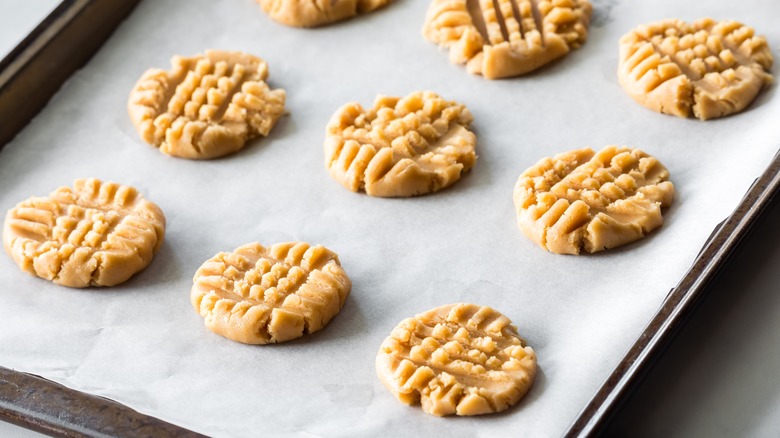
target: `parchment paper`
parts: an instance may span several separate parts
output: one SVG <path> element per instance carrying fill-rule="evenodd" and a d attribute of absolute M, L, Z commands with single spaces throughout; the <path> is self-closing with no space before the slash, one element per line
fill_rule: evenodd
<path fill-rule="evenodd" d="M 693 20 L 704 16 L 742 20 L 767 36 L 778 57 L 780 3 L 761 1 L 598 1 L 588 43 L 561 61 L 523 78 L 491 82 L 468 74 L 419 34 L 428 2 L 405 0 L 365 17 L 315 30 L 291 29 L 271 22 L 251 0 L 144 1 L 85 68 L 72 77 L 46 108 L 0 155 L 0 208 L 5 210 L 32 195 L 43 195 L 82 176 L 133 184 L 164 210 L 168 220 L 166 242 L 150 266 L 126 284 L 110 289 L 70 290 L 21 273 L 8 256 L 0 257 L 0 365 L 47 377 L 75 389 L 111 398 L 143 412 L 203 433 L 219 436 L 559 436 L 606 378 L 690 265 L 716 223 L 726 218 L 778 149 L 780 104 L 773 86 L 742 114 L 706 123 L 657 114 L 634 103 L 616 83 L 617 40 L 635 25 L 669 17 Z M 477 418 L 434 418 L 396 401 L 375 377 L 374 356 L 382 340 L 401 319 L 439 305 L 463 301 L 493 306 L 511 318 L 538 353 L 540 371 L 530 395 L 508 413 Z M 546 253 L 517 230 L 511 195 L 518 174 L 544 156 L 589 145 L 597 150 L 610 143 L 641 147 L 669 167 L 678 195 L 663 227 L 641 242 L 593 256 L 563 256 Z M 475 117 L 479 159 L 473 171 L 452 187 L 437 194 L 411 199 L 377 199 L 347 191 L 328 176 L 323 164 L 323 129 L 334 109 L 351 100 L 370 105 L 377 93 L 401 95 L 427 88 L 468 105 Z M 197 162 L 167 157 L 141 141 L 125 113 L 127 94 L 147 67 L 166 67 L 173 54 L 191 55 L 209 48 L 248 51 L 269 61 L 271 86 L 287 89 L 289 115 L 264 139 L 225 159 Z M 190 280 L 199 265 L 214 254 L 255 240 L 267 245 L 288 239 L 321 243 L 337 252 L 355 286 L 342 312 L 324 330 L 291 343 L 266 346 L 243 346 L 210 333 L 189 303 Z"/>

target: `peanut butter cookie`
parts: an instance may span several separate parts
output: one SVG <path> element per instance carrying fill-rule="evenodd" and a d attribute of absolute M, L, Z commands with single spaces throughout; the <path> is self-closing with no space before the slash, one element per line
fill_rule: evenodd
<path fill-rule="evenodd" d="M 258 0 L 263 10 L 274 20 L 285 25 L 296 27 L 314 27 L 342 20 L 378 9 L 388 4 L 391 0 Z"/>
<path fill-rule="evenodd" d="M 658 112 L 684 117 L 694 116 L 702 120 L 720 117 L 741 111 L 752 102 L 764 86 L 772 82 L 771 70 L 773 58 L 765 38 L 754 34 L 754 30 L 735 21 L 723 21 L 719 22 L 706 18 L 690 24 L 679 20 L 666 20 L 638 27 L 621 38 L 618 76 L 620 83 L 627 93 L 639 103 Z"/>
<path fill-rule="evenodd" d="M 176 56 L 171 60 L 172 70 L 151 69 L 144 73 L 130 93 L 128 105 L 128 111 L 132 121 L 144 141 L 155 146 L 168 155 L 192 159 L 210 159 L 233 153 L 243 148 L 247 141 L 258 136 L 267 136 L 283 113 L 286 95 L 283 89 L 273 90 L 264 82 L 268 75 L 267 65 L 262 59 L 244 53 L 209 50 L 205 54 L 187 58 Z"/>
<path fill-rule="evenodd" d="M 544 158 L 521 174 L 515 186 L 514 199 L 519 227 L 529 238 L 551 252 L 562 254 L 578 254 L 583 251 L 591 253 L 619 246 L 639 239 L 663 224 L 661 209 L 670 206 L 674 196 L 674 186 L 669 180 L 669 172 L 658 160 L 637 149 L 609 146 L 597 153 L 588 148 L 559 154 L 551 158 Z"/>
<path fill-rule="evenodd" d="M 452 304 L 439 307 L 402 321 L 382 343 L 376 359 L 377 374 L 385 386 L 402 402 L 410 405 L 420 403 L 426 413 L 439 416 L 456 414 L 462 416 L 486 414 L 503 411 L 515 404 L 527 393 L 533 383 L 537 368 L 535 352 L 518 336 L 517 330 L 508 318 L 490 307 L 483 307 L 471 304 Z"/>
<path fill-rule="evenodd" d="M 7 212 L 3 230 L 3 245 L 22 270 L 61 285 L 78 288 L 93 286 L 113 286 L 121 283 L 146 267 L 162 244 L 165 230 L 165 216 L 156 205 L 144 199 L 134 188 L 110 182 L 104 183 L 96 179 L 78 179 L 72 187 L 60 187 L 47 197 L 32 197 Z"/>
<path fill-rule="evenodd" d="M 249 344 L 262 344 L 284 342 L 321 329 L 340 311 L 351 290 L 351 282 L 342 268 L 336 254 L 321 246 L 311 246 L 306 243 L 277 243 L 268 249 L 257 243 L 244 245 L 229 253 L 220 253 L 204 263 L 195 274 L 191 297 L 194 308 L 205 320 L 206 326 L 214 332 L 232 340 Z"/>
<path fill-rule="evenodd" d="M 434 192 L 450 185 L 459 179 L 461 174 L 472 168 L 476 160 L 475 148 L 476 137 L 468 128 L 474 118 L 464 105 L 446 100 L 431 92 L 415 92 L 403 98 L 378 96 L 372 108 L 367 111 L 358 103 L 350 103 L 340 108 L 332 117 L 326 129 L 325 152 L 325 164 L 333 178 L 352 191 L 364 190 L 368 195 L 382 197 L 406 197 Z"/>
<path fill-rule="evenodd" d="M 578 48 L 586 42 L 592 7 L 588 0 L 433 0 L 429 7 L 422 33 L 426 39 L 448 49 L 451 62 L 455 64 L 465 64 L 469 73 L 480 74 L 489 79 L 503 78 L 526 74 L 568 54 L 572 50 Z"/>

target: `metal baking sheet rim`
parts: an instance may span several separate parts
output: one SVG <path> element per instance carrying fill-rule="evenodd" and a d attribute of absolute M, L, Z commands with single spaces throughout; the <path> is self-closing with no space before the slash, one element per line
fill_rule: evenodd
<path fill-rule="evenodd" d="M 566 436 L 591 436 L 603 431 L 620 406 L 638 385 L 704 296 L 710 283 L 723 268 L 760 219 L 777 200 L 780 189 L 780 151 L 746 194 L 735 211 L 715 229 L 688 271 L 668 295 L 657 312 L 614 370 L 569 427 Z M 106 431 L 148 434 L 159 436 L 203 436 L 139 412 L 117 402 L 71 389 L 37 376 L 0 367 L 0 419 L 41 432 L 57 436 L 80 436 L 86 433 Z M 45 58 L 47 50 L 57 45 L 70 49 L 64 56 L 78 58 L 79 65 L 71 69 L 45 94 L 35 99 L 31 111 L 10 113 L 16 116 L 15 122 L 7 124 L 0 136 L 0 149 L 16 135 L 46 104 L 70 74 L 87 62 L 111 34 L 111 30 L 99 34 L 103 38 L 90 48 L 70 43 L 75 37 L 71 29 L 78 27 L 86 34 L 91 34 L 91 28 L 107 22 L 119 24 L 141 0 L 134 0 L 125 4 L 126 8 L 113 8 L 110 0 L 65 0 L 0 63 L 0 110 L 15 105 L 12 91 L 23 86 L 16 80 Z M 87 15 L 91 11 L 105 16 L 105 20 L 93 20 Z M 42 394 L 54 394 L 47 404 L 38 398 Z M 85 414 L 93 421 L 83 422 Z"/>

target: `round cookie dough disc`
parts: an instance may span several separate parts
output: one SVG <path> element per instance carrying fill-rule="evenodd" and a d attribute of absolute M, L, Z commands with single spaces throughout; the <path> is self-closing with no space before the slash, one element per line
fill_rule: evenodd
<path fill-rule="evenodd" d="M 74 186 L 58 188 L 47 197 L 32 197 L 7 212 L 3 230 L 3 245 L 23 271 L 68 287 L 113 286 L 121 283 L 146 267 L 162 244 L 165 230 L 165 216 L 156 205 L 144 199 L 134 188 L 110 182 L 104 183 L 96 179 L 80 179 L 75 181 Z"/>
<path fill-rule="evenodd" d="M 754 35 L 754 30 L 735 21 L 716 22 L 707 18 L 690 24 L 679 20 L 666 20 L 638 27 L 621 38 L 618 76 L 620 84 L 631 97 L 644 106 L 659 112 L 684 117 L 694 116 L 702 120 L 720 117 L 741 111 L 752 102 L 764 86 L 772 81 L 771 70 L 773 59 L 765 38 Z"/>
<path fill-rule="evenodd" d="M 469 72 L 482 75 L 490 80 L 526 74 L 568 54 L 572 50 L 578 48 L 586 42 L 592 6 L 588 0 L 473 0 L 431 0 L 422 33 L 426 39 L 448 50 L 453 64 L 465 64 Z"/>
<path fill-rule="evenodd" d="M 591 253 L 619 246 L 639 239 L 664 223 L 660 209 L 670 206 L 674 196 L 674 186 L 669 180 L 669 172 L 658 160 L 637 149 L 609 146 L 597 153 L 588 148 L 559 154 L 551 158 L 544 158 L 521 174 L 514 188 L 514 199 L 519 227 L 530 239 L 553 253 L 578 254 L 583 251 Z"/>
<path fill-rule="evenodd" d="M 350 18 L 356 15 L 373 11 L 382 7 L 393 0 L 257 0 L 265 12 L 274 20 L 285 25 L 296 27 L 314 27 Z"/>
<path fill-rule="evenodd" d="M 128 107 L 130 118 L 144 141 L 155 146 L 168 155 L 192 159 L 210 159 L 233 153 L 243 148 L 247 141 L 258 136 L 267 136 L 283 113 L 286 95 L 282 89 L 271 90 L 265 81 L 268 75 L 267 65 L 262 59 L 244 53 L 209 50 L 205 54 L 187 58 L 176 56 L 171 60 L 172 70 L 150 69 L 144 73 L 130 93 Z"/>
<path fill-rule="evenodd" d="M 195 274 L 191 297 L 194 308 L 205 320 L 206 326 L 214 332 L 232 340 L 249 344 L 262 344 L 284 342 L 321 329 L 340 311 L 351 290 L 351 282 L 342 268 L 336 254 L 321 246 L 311 246 L 306 243 L 289 242 L 276 244 L 268 249 L 257 243 L 244 245 L 229 253 L 220 253 L 204 263 Z"/>
<path fill-rule="evenodd" d="M 358 103 L 350 103 L 340 108 L 332 117 L 326 129 L 325 152 L 325 164 L 333 178 L 352 191 L 364 190 L 368 195 L 382 197 L 406 197 L 434 192 L 450 185 L 459 179 L 461 174 L 472 168 L 476 160 L 475 148 L 476 137 L 468 128 L 474 118 L 464 105 L 454 102 L 446 101 L 433 92 L 414 92 L 404 98 L 378 96 L 372 108 L 367 111 Z"/>
<path fill-rule="evenodd" d="M 439 307 L 402 321 L 382 343 L 376 359 L 377 374 L 385 386 L 402 402 L 410 405 L 420 403 L 426 413 L 438 416 L 453 415 L 478 415 L 503 411 L 515 404 L 527 393 L 533 383 L 537 366 L 535 353 L 518 335 L 516 329 L 508 318 L 490 307 L 483 307 L 471 304 L 452 304 Z"/>

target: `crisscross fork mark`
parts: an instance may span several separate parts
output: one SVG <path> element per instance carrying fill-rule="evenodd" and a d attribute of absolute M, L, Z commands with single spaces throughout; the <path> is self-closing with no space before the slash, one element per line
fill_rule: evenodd
<path fill-rule="evenodd" d="M 462 303 L 438 308 L 402 321 L 384 341 L 377 359 L 377 369 L 383 381 L 400 400 L 408 404 L 421 403 L 427 413 L 435 415 L 472 415 L 503 411 L 518 401 L 528 390 L 535 374 L 535 356 L 532 350 L 524 345 L 508 318 L 491 308 Z"/>
<path fill-rule="evenodd" d="M 236 95 L 243 92 L 251 73 L 241 62 L 233 63 L 226 60 L 214 60 L 207 55 L 203 57 L 192 59 L 177 57 L 172 61 L 175 74 L 168 72 L 157 72 L 138 84 L 137 93 L 134 103 L 152 109 L 150 116 L 145 122 L 153 131 L 148 141 L 157 146 L 162 146 L 168 139 L 168 134 L 177 139 L 191 122 L 201 122 L 209 125 L 220 124 L 230 109 Z M 205 129 L 196 129 L 190 133 L 192 139 L 190 143 L 195 155 L 201 155 L 203 151 L 199 142 L 205 133 Z M 256 87 L 246 91 L 248 96 L 257 91 Z M 235 102 L 240 106 L 247 106 L 247 101 Z M 261 125 L 258 129 L 265 134 L 268 129 L 263 129 Z"/>
<path fill-rule="evenodd" d="M 233 97 L 241 87 L 247 70 L 240 64 L 231 65 L 225 61 L 214 62 L 207 57 L 198 60 L 194 68 L 189 70 L 187 74 L 176 86 L 174 94 L 169 98 L 167 112 L 173 115 L 177 118 L 184 117 L 190 120 L 200 120 L 206 122 L 218 121 L 224 114 Z"/>
<path fill-rule="evenodd" d="M 419 344 L 410 346 L 407 358 L 413 362 L 441 369 L 451 374 L 466 377 L 471 375 L 466 371 L 449 365 L 453 364 L 457 361 L 470 363 L 469 369 L 475 370 L 479 367 L 482 372 L 490 370 L 500 370 L 501 365 L 508 359 L 501 348 L 496 347 L 491 351 L 486 351 L 479 345 L 473 345 L 475 338 L 482 338 L 466 328 L 444 321 L 439 321 L 434 326 L 418 322 L 414 334 L 417 338 L 421 340 Z M 423 357 L 431 358 L 444 366 L 419 359 Z M 448 330 L 448 336 L 436 335 L 438 331 Z M 494 356 L 498 360 L 492 360 Z"/>
<path fill-rule="evenodd" d="M 582 200 L 586 201 L 582 196 L 583 192 L 595 191 L 610 201 L 604 207 L 588 204 L 592 208 L 603 209 L 607 210 L 617 202 L 632 197 L 644 187 L 658 183 L 647 180 L 648 175 L 640 168 L 644 164 L 650 164 L 654 169 L 658 165 L 657 161 L 649 157 L 640 157 L 631 160 L 630 167 L 624 167 L 618 164 L 613 164 L 615 160 L 624 157 L 631 156 L 630 151 L 622 151 L 612 157 L 608 166 L 593 166 L 591 161 L 587 161 L 576 168 L 570 173 L 562 177 L 560 181 L 553 186 L 550 191 L 554 193 L 562 192 L 555 187 L 562 183 L 564 187 L 577 191 L 577 196 L 568 196 L 568 191 L 561 196 L 571 202 Z M 637 180 L 633 175 L 640 174 L 644 180 L 643 185 L 639 185 Z M 582 176 L 586 169 L 587 175 L 580 181 L 576 178 Z"/>
<path fill-rule="evenodd" d="M 228 298 L 237 302 L 248 301 L 256 305 L 262 305 L 272 308 L 278 307 L 287 296 L 296 294 L 310 273 L 302 264 L 314 264 L 310 268 L 319 269 L 322 262 L 320 258 L 308 260 L 312 255 L 303 260 L 310 248 L 308 245 L 299 244 L 273 253 L 255 258 L 242 253 L 223 253 L 215 263 L 223 265 L 213 269 L 209 269 L 202 273 L 204 279 L 217 276 L 223 277 L 228 281 L 227 288 L 219 287 L 220 279 L 211 278 L 218 283 L 207 281 L 208 285 L 214 288 L 224 298 Z"/>
<path fill-rule="evenodd" d="M 651 45 L 653 51 L 665 57 L 679 68 L 683 74 L 693 81 L 701 80 L 707 73 L 722 73 L 728 69 L 732 69 L 741 65 L 750 66 L 756 63 L 741 52 L 740 46 L 748 39 L 752 37 L 751 33 L 742 31 L 747 27 L 736 22 L 730 22 L 723 30 L 724 34 L 714 33 L 718 24 L 710 28 L 697 29 L 693 32 L 686 32 L 682 35 L 666 36 L 662 34 L 654 34 L 649 39 L 643 38 L 646 43 Z M 639 80 L 651 70 L 657 66 L 650 65 L 644 61 L 636 64 L 634 74 L 635 80 Z M 728 41 L 732 35 L 735 39 L 736 45 Z M 664 82 L 659 81 L 655 88 Z M 641 50 L 639 47 L 632 55 Z M 674 42 L 668 38 L 677 38 Z"/>
<path fill-rule="evenodd" d="M 451 157 L 443 142 L 461 129 L 459 121 L 465 110 L 461 105 L 445 101 L 438 96 L 419 95 L 415 94 L 402 98 L 383 97 L 377 100 L 372 109 L 366 111 L 356 104 L 347 105 L 340 110 L 340 119 L 337 124 L 330 123 L 327 134 L 335 140 L 330 145 L 326 142 L 326 164 L 329 169 L 337 169 L 347 175 L 355 189 L 361 189 L 384 178 L 388 173 L 401 170 L 396 166 L 409 167 L 410 160 L 423 168 L 425 163 L 434 161 L 451 164 L 458 161 L 458 157 Z M 365 174 L 371 168 L 370 175 Z"/>
<path fill-rule="evenodd" d="M 410 320 L 400 332 L 395 331 L 392 335 L 404 352 L 403 357 L 415 363 L 440 369 L 454 375 L 473 377 L 473 370 L 480 374 L 488 370 L 500 370 L 502 364 L 510 358 L 494 339 L 492 333 L 503 339 L 502 330 L 511 323 L 508 319 L 489 308 L 483 307 L 474 312 L 463 315 L 455 320 L 451 318 L 453 311 L 447 319 L 437 316 L 429 323 L 416 318 Z M 405 340 L 409 324 L 415 325 L 408 333 L 408 341 Z M 471 363 L 468 369 L 463 369 L 463 362 Z"/>
<path fill-rule="evenodd" d="M 467 7 L 473 23 L 485 41 L 489 41 L 492 46 L 504 42 L 514 42 L 526 39 L 534 31 L 538 31 L 543 43 L 543 25 L 539 8 L 536 0 L 467 0 Z"/>

